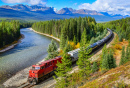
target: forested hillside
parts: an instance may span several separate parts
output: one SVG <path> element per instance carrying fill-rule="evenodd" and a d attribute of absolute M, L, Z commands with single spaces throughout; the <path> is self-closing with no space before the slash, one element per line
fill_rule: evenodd
<path fill-rule="evenodd" d="M 100 35 L 100 32 L 103 32 L 103 26 L 102 24 L 96 25 L 97 24 L 94 18 L 88 17 L 83 17 L 85 18 L 78 17 L 80 18 L 74 18 L 59 20 L 53 20 L 41 22 L 34 23 L 32 27 L 35 30 L 39 32 L 45 33 L 51 35 L 55 36 L 56 37 L 60 38 L 61 42 L 60 40 L 60 44 L 62 44 L 64 45 L 60 48 L 64 47 L 65 42 L 66 42 L 68 36 L 68 40 L 70 41 L 74 41 L 76 43 L 80 42 L 81 38 L 81 35 L 84 30 L 86 30 L 87 38 L 87 40 L 89 40 L 93 37 L 96 37 L 97 31 Z"/>
<path fill-rule="evenodd" d="M 18 21 L 4 22 L 4 21 L 0 23 L 0 47 L 2 47 L 6 45 L 11 43 L 16 40 L 20 37 L 20 23 Z"/>
<path fill-rule="evenodd" d="M 116 32 L 117 33 L 119 37 L 119 41 L 122 41 L 123 38 L 130 41 L 130 18 L 126 18 L 124 19 L 124 18 L 119 20 L 113 21 L 112 21 L 104 23 L 103 24 L 105 28 L 109 28 Z"/>
<path fill-rule="evenodd" d="M 82 37 L 80 43 L 81 45 L 80 50 L 78 56 L 78 60 L 76 63 L 78 66 L 79 70 L 71 74 L 67 74 L 67 72 L 71 71 L 72 67 L 69 67 L 68 62 L 71 62 L 69 61 L 65 62 L 67 61 L 62 62 L 62 64 L 58 65 L 61 69 L 56 71 L 63 75 L 55 74 L 59 77 L 61 77 L 61 79 L 59 81 L 57 78 L 56 88 L 77 88 L 81 86 L 84 86 L 80 88 L 113 88 L 111 87 L 120 88 L 129 88 L 130 86 L 129 80 L 130 82 L 129 76 L 130 50 L 130 43 L 128 43 L 128 39 L 130 42 L 130 22 L 129 20 L 130 18 L 125 18 L 127 19 L 123 19 L 109 22 L 105 23 L 100 23 L 96 24 L 95 31 L 98 30 L 98 25 L 102 26 L 103 29 L 108 28 L 112 29 L 114 33 L 114 37 L 112 41 L 107 48 L 106 44 L 105 44 L 102 50 L 102 53 L 95 55 L 90 59 L 90 58 L 89 54 L 88 56 L 89 50 L 86 49 L 88 43 L 86 41 L 87 34 L 85 34 L 85 30 L 82 34 Z M 105 30 L 104 33 L 101 34 L 97 32 L 94 33 L 96 33 L 96 37 L 91 39 L 90 43 L 94 41 L 95 43 L 95 39 L 105 34 Z M 62 68 L 66 67 L 66 69 L 70 69 L 71 70 L 67 71 Z M 63 57 L 63 59 L 67 59 L 68 58 Z M 98 33 L 100 35 L 97 37 Z"/>

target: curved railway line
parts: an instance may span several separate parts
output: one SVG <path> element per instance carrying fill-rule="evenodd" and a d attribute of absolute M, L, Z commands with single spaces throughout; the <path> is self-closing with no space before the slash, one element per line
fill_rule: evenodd
<path fill-rule="evenodd" d="M 92 54 L 96 54 L 97 52 L 101 50 L 104 44 L 109 44 L 113 39 L 114 38 L 114 33 L 112 31 L 111 32 L 109 32 L 109 35 L 102 39 L 102 41 L 104 41 L 104 43 L 99 46 L 100 46 L 93 49 Z M 18 88 L 33 88 L 36 85 L 31 84 L 27 82 L 26 83 L 24 83 L 19 86 L 18 86 Z M 107 41 L 105 41 L 103 39 L 104 39 L 109 36 L 109 39 L 107 39 Z M 112 36 L 110 37 L 109 35 L 111 34 L 111 32 L 112 32 Z M 73 52 L 74 50 L 69 52 Z M 101 41 L 101 40 L 98 41 L 100 43 L 99 41 Z M 73 55 L 70 55 L 73 56 Z M 92 44 L 92 45 L 94 45 Z M 45 79 L 45 80 L 47 80 Z M 40 83 L 40 84 L 42 84 Z M 96 42 L 97 43 L 97 42 Z M 49 78 L 49 77 L 48 78 Z"/>

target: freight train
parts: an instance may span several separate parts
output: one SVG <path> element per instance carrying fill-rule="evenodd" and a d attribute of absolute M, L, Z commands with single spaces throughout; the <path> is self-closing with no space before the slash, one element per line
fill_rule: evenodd
<path fill-rule="evenodd" d="M 42 62 L 40 64 L 32 65 L 32 69 L 29 70 L 28 82 L 32 84 L 36 84 L 42 79 L 46 78 L 51 75 L 54 74 L 54 70 L 57 68 L 57 64 L 56 66 L 57 62 L 58 62 L 62 63 L 61 59 L 63 58 L 60 56 L 58 56 L 53 59 Z M 92 50 L 96 50 L 95 49 L 100 47 L 100 46 L 104 44 L 113 36 L 113 32 L 109 29 L 107 27 L 108 32 L 109 30 L 109 35 L 102 39 L 90 45 L 89 48 L 92 48 Z M 80 49 L 79 48 L 72 51 L 68 52 L 68 54 L 69 54 L 72 61 L 73 62 L 77 61 L 78 59 L 78 53 Z"/>

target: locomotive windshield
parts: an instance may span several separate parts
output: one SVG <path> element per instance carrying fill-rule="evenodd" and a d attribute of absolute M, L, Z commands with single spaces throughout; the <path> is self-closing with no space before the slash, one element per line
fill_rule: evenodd
<path fill-rule="evenodd" d="M 39 70 L 41 68 L 39 67 L 32 67 L 32 70 Z"/>

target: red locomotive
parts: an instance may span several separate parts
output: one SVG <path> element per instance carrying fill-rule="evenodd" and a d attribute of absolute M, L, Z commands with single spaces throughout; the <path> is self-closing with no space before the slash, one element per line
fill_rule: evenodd
<path fill-rule="evenodd" d="M 61 62 L 62 57 L 61 56 L 57 56 L 59 57 L 56 57 L 53 59 L 42 62 L 40 64 L 32 65 L 32 69 L 29 70 L 28 82 L 33 84 L 37 84 L 38 83 L 40 79 L 44 79 L 44 78 L 49 76 L 49 75 L 53 74 L 55 69 L 58 67 L 56 66 L 57 62 L 58 62 L 62 63 Z"/>

